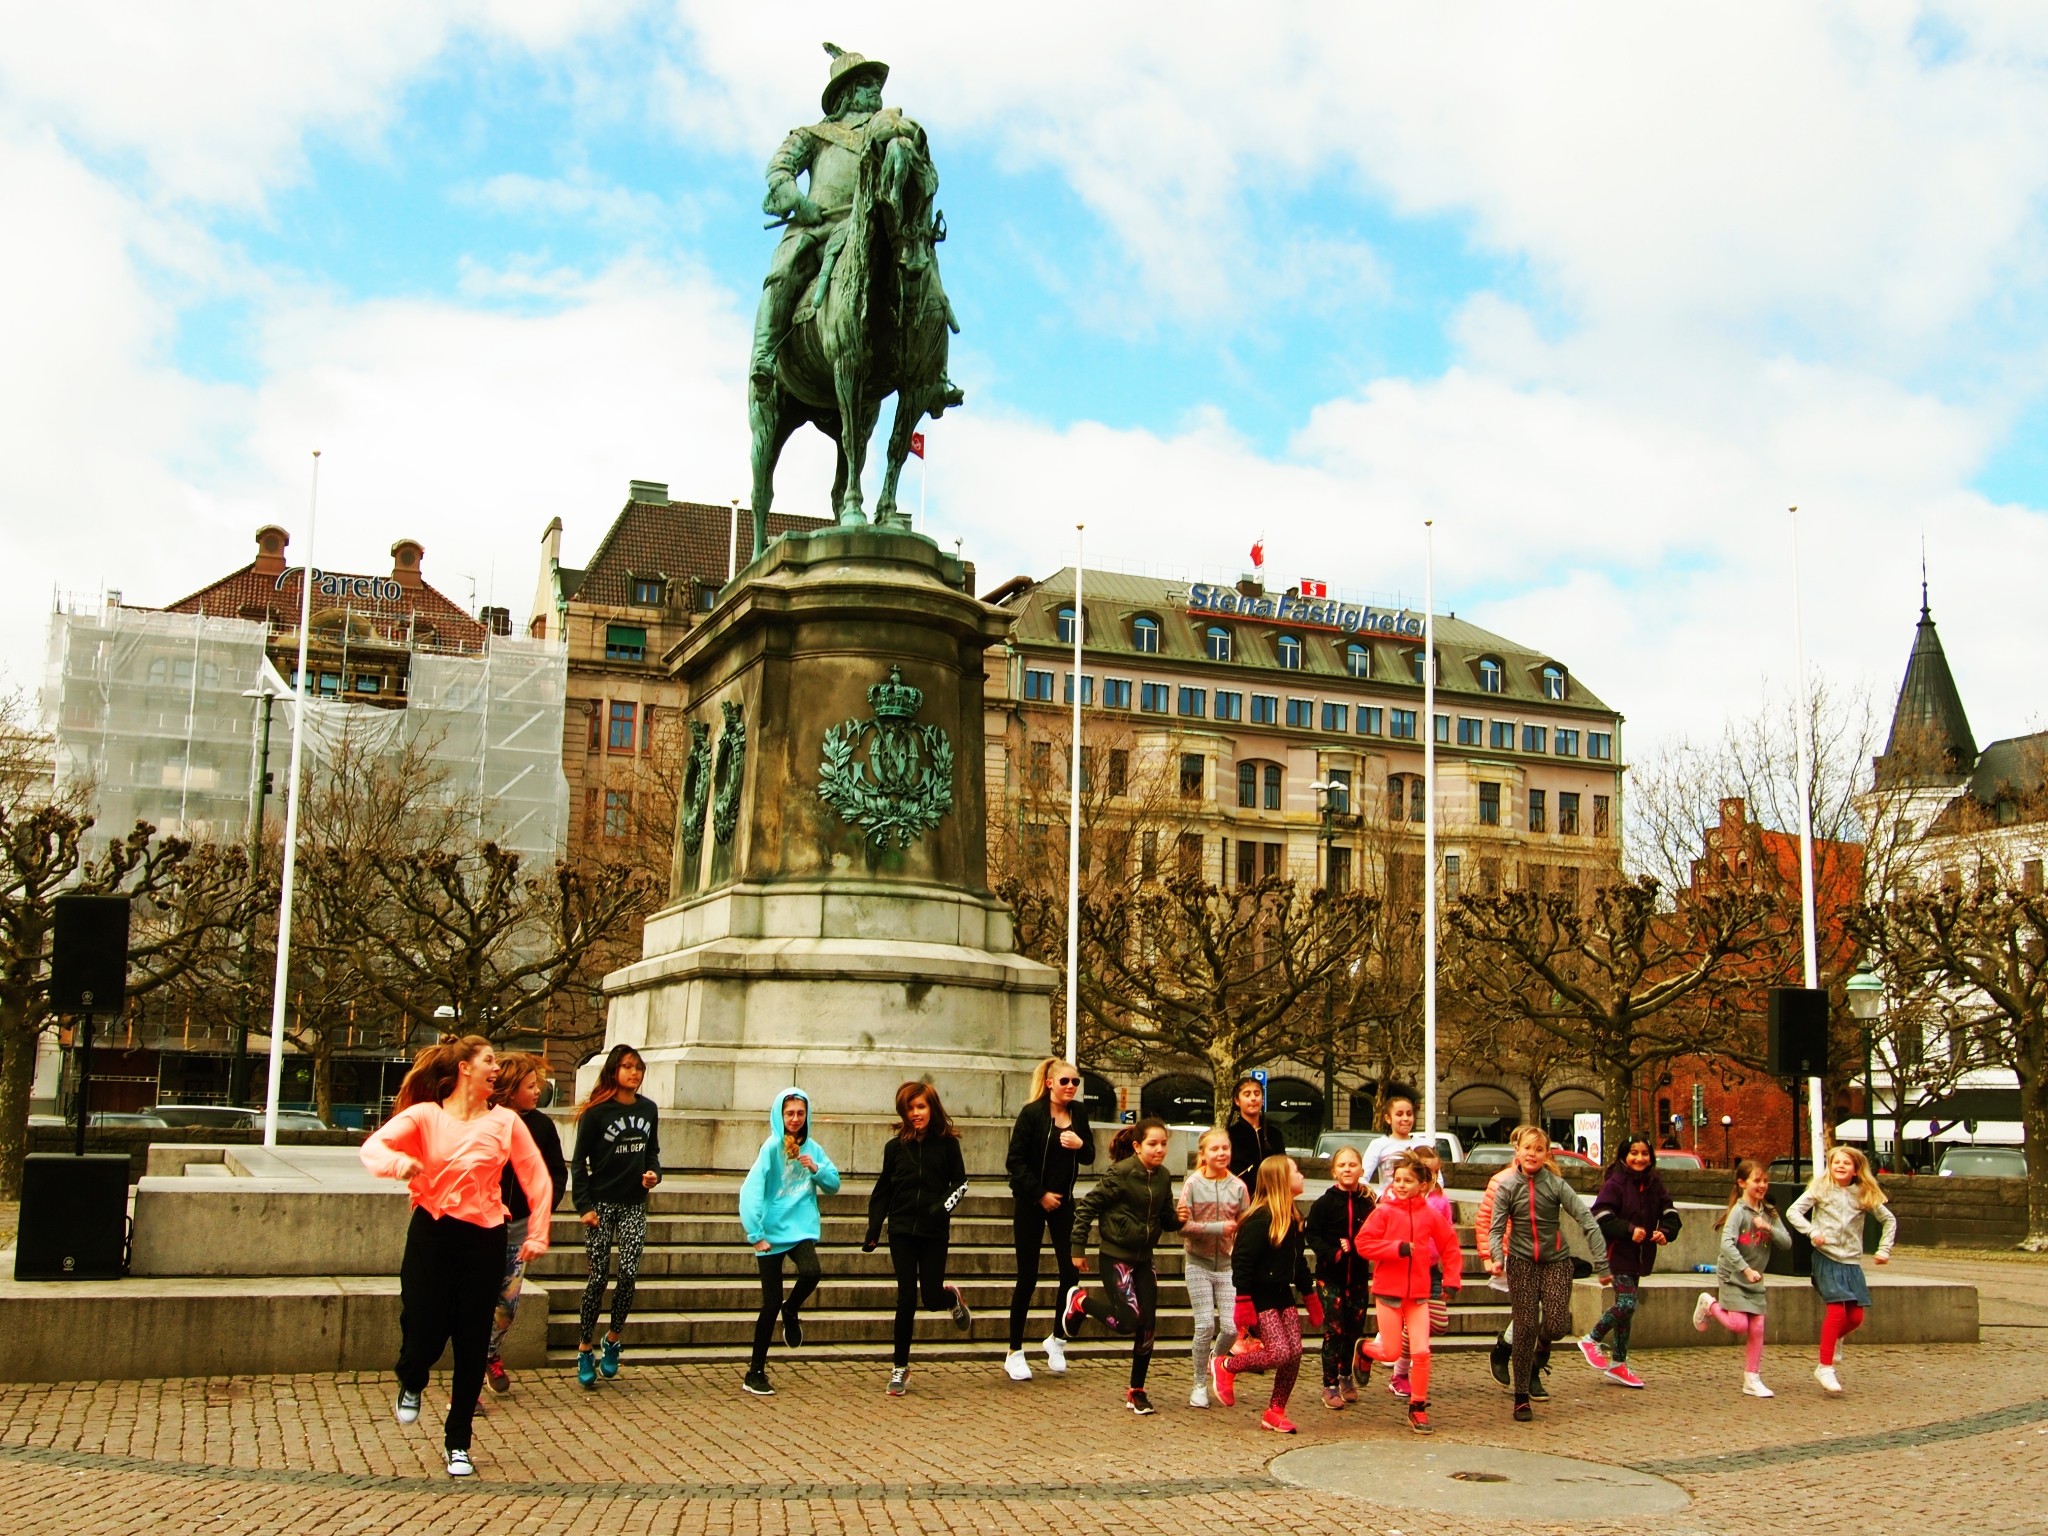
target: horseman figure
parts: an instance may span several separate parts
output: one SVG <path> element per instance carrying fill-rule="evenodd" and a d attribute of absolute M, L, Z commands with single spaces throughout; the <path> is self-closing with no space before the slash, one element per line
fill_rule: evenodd
<path fill-rule="evenodd" d="M 885 395 L 898 397 L 875 524 L 907 529 L 895 503 L 898 478 L 918 421 L 962 402 L 962 393 L 946 379 L 947 337 L 958 329 L 939 279 L 935 246 L 945 238 L 944 220 L 932 206 L 938 183 L 922 127 L 881 102 L 888 66 L 827 44 L 831 70 L 823 95 L 824 121 L 791 131 L 768 164 L 765 209 L 783 231 L 762 289 L 750 366 L 749 408 L 753 437 L 754 557 L 764 549 L 774 467 L 784 442 L 806 421 L 833 435 L 840 447 L 833 496 L 840 524 L 866 524 L 860 482 L 867 444 Z"/>

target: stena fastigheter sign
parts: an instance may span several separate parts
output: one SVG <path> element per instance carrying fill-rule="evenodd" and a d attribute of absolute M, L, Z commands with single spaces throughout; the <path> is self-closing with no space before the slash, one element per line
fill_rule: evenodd
<path fill-rule="evenodd" d="M 1191 614 L 1224 614 L 1259 621 L 1320 626 L 1353 633 L 1388 635 L 1421 639 L 1426 631 L 1423 616 L 1407 611 L 1386 610 L 1326 600 L 1308 600 L 1283 594 L 1248 596 L 1228 587 L 1199 583 L 1190 587 L 1186 610 Z"/>
<path fill-rule="evenodd" d="M 404 588 L 398 581 L 385 577 L 340 574 L 313 568 L 311 575 L 314 593 L 331 598 L 357 598 L 375 601 L 397 603 L 404 599 Z M 277 577 L 273 590 L 282 591 L 288 581 L 303 568 L 291 567 Z"/>

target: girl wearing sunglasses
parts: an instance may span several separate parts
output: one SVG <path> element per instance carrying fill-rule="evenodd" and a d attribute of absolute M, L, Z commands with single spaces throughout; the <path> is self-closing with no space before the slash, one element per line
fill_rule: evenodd
<path fill-rule="evenodd" d="M 1074 1214 L 1073 1190 L 1080 1166 L 1093 1164 L 1096 1149 L 1081 1094 L 1081 1073 L 1074 1064 L 1048 1057 L 1033 1072 L 1030 1100 L 1019 1113 L 1008 1148 L 1006 1167 L 1015 1202 L 1014 1227 L 1016 1278 L 1011 1304 L 1005 1372 L 1013 1381 L 1029 1381 L 1032 1373 L 1024 1352 L 1024 1329 L 1038 1278 L 1040 1253 L 1049 1232 L 1059 1275 L 1058 1298 L 1080 1280 L 1069 1251 Z M 1044 1341 L 1048 1369 L 1057 1374 L 1065 1370 L 1064 1346 L 1056 1327 Z"/>

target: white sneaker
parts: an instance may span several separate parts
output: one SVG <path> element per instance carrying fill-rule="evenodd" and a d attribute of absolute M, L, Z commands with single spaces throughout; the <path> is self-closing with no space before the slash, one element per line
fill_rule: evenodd
<path fill-rule="evenodd" d="M 1817 1365 L 1814 1371 L 1814 1376 L 1825 1392 L 1835 1396 L 1843 1392 L 1843 1388 L 1834 1366 L 1828 1365 Z"/>
<path fill-rule="evenodd" d="M 1192 1390 L 1189 1400 L 1189 1406 L 1193 1408 L 1204 1409 L 1208 1408 L 1210 1403 L 1209 1395 L 1206 1386 L 1198 1384 Z"/>
<path fill-rule="evenodd" d="M 1707 1328 L 1708 1318 L 1716 1298 L 1710 1293 L 1702 1292 L 1697 1298 L 1692 1315 L 1693 1326 L 1698 1331 L 1705 1332 Z"/>
<path fill-rule="evenodd" d="M 1767 1399 L 1775 1396 L 1774 1392 L 1765 1385 L 1758 1373 L 1745 1373 L 1742 1391 L 1744 1395 Z"/>
<path fill-rule="evenodd" d="M 466 1449 L 452 1449 L 447 1452 L 447 1473 L 450 1477 L 465 1478 L 473 1476 L 475 1471 L 469 1453 Z"/>
<path fill-rule="evenodd" d="M 1032 1380 L 1032 1373 L 1024 1351 L 1020 1349 L 1007 1353 L 1004 1363 L 1004 1369 L 1009 1379 L 1019 1382 Z"/>
<path fill-rule="evenodd" d="M 421 1393 L 400 1390 L 397 1398 L 395 1416 L 399 1424 L 411 1424 L 419 1419 L 421 1411 Z"/>
<path fill-rule="evenodd" d="M 1061 1374 L 1065 1372 L 1067 1365 L 1064 1349 L 1064 1341 L 1055 1333 L 1047 1337 L 1043 1342 L 1043 1347 L 1046 1354 L 1048 1370 L 1054 1374 Z"/>

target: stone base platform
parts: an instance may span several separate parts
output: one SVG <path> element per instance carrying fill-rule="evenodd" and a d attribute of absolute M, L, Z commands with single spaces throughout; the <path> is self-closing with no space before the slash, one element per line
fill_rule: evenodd
<path fill-rule="evenodd" d="M 1867 1267 L 1873 1303 L 1849 1347 L 1864 1344 L 1978 1343 L 1979 1339 L 1979 1297 L 1975 1286 L 1918 1277 L 1892 1276 Z M 1713 1274 L 1675 1273 L 1644 1277 L 1631 1334 L 1631 1350 L 1732 1344 L 1737 1336 L 1711 1320 L 1705 1333 L 1693 1329 L 1691 1315 L 1698 1294 L 1717 1290 Z M 1817 1345 L 1826 1304 L 1805 1278 L 1772 1274 L 1766 1277 L 1767 1308 L 1766 1345 Z M 1611 1292 L 1588 1279 L 1573 1286 L 1573 1333 L 1587 1332 L 1610 1303 Z"/>

